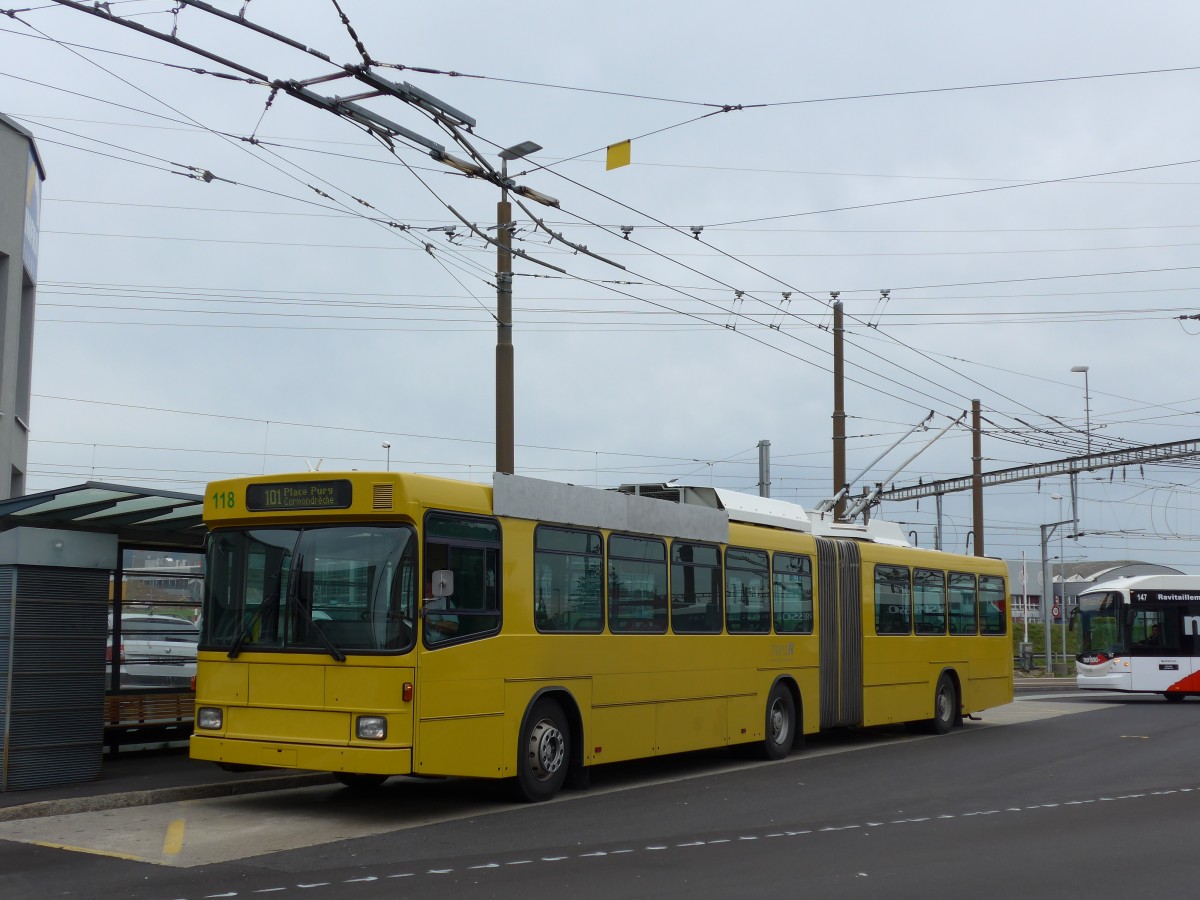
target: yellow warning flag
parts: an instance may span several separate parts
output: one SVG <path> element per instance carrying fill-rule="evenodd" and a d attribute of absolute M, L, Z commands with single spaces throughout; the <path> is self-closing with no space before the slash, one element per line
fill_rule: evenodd
<path fill-rule="evenodd" d="M 628 165 L 631 163 L 631 140 L 622 141 L 608 146 L 607 151 L 606 170 L 611 170 Z"/>

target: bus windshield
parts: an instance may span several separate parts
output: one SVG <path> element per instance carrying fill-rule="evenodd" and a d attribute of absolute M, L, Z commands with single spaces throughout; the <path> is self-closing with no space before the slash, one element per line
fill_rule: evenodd
<path fill-rule="evenodd" d="M 1083 593 L 1079 596 L 1077 625 L 1079 629 L 1078 654 L 1080 659 L 1096 661 L 1101 657 L 1110 658 L 1129 652 L 1119 624 L 1122 605 L 1122 595 L 1118 592 L 1103 592 Z"/>
<path fill-rule="evenodd" d="M 404 652 L 414 645 L 413 615 L 419 590 L 414 533 L 409 526 L 339 525 L 326 527 L 275 527 L 214 531 L 209 542 L 201 640 L 202 648 L 226 650 L 232 658 L 247 650 L 297 650 L 326 653 L 341 660 L 347 652 Z"/>

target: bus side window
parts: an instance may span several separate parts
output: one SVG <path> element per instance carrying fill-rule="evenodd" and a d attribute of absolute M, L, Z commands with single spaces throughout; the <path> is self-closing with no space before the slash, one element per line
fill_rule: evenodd
<path fill-rule="evenodd" d="M 1131 632 L 1131 637 L 1134 647 L 1152 653 L 1160 653 L 1178 646 L 1177 636 L 1169 634 L 1164 614 L 1161 610 L 1136 610 Z"/>
<path fill-rule="evenodd" d="M 974 575 L 965 573 L 950 573 L 949 582 L 950 613 L 949 630 L 950 635 L 961 634 L 977 634 L 976 581 Z"/>
<path fill-rule="evenodd" d="M 911 575 L 907 566 L 877 565 L 875 569 L 875 620 L 876 634 L 909 634 L 911 630 Z"/>
<path fill-rule="evenodd" d="M 613 632 L 662 633 L 666 631 L 668 611 L 667 562 L 665 543 L 660 539 L 629 535 L 613 534 L 609 536 L 608 580 L 608 615 L 609 629 Z"/>
<path fill-rule="evenodd" d="M 726 628 L 731 633 L 768 633 L 771 625 L 771 609 L 770 582 L 767 551 L 761 551 L 731 547 L 726 549 Z M 721 627 L 718 619 L 717 630 Z"/>
<path fill-rule="evenodd" d="M 812 560 L 808 557 L 776 552 L 773 558 L 774 589 L 773 594 L 774 605 L 773 609 L 775 632 L 780 633 L 811 634 L 813 630 Z"/>
<path fill-rule="evenodd" d="M 603 569 L 602 538 L 598 532 L 562 527 L 539 525 L 535 531 L 534 550 L 534 625 L 539 632 L 601 632 L 603 625 Z"/>
<path fill-rule="evenodd" d="M 920 634 L 931 634 L 942 635 L 946 633 L 946 604 L 947 600 L 946 581 L 946 574 L 940 570 L 916 569 L 914 576 L 915 633 Z"/>

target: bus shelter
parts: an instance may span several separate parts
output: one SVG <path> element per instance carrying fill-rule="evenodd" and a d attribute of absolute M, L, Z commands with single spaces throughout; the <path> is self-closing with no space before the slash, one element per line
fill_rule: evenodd
<path fill-rule="evenodd" d="M 0 501 L 0 791 L 21 790 L 97 778 L 105 749 L 115 753 L 122 743 L 162 742 L 186 737 L 191 728 L 198 612 L 202 586 L 204 529 L 201 496 L 89 481 L 80 485 Z"/>

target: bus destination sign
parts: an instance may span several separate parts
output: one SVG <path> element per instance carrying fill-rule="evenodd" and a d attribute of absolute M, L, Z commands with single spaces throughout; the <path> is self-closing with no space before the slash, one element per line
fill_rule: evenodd
<path fill-rule="evenodd" d="M 1139 590 L 1135 589 L 1130 591 L 1130 598 L 1132 603 L 1200 605 L 1200 591 L 1190 590 Z"/>
<path fill-rule="evenodd" d="M 248 485 L 246 491 L 246 508 L 250 511 L 274 511 L 340 509 L 350 508 L 352 501 L 352 486 L 349 480 L 267 483 Z"/>

